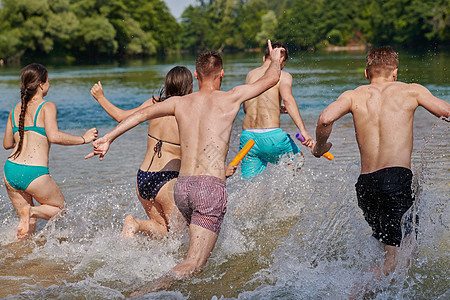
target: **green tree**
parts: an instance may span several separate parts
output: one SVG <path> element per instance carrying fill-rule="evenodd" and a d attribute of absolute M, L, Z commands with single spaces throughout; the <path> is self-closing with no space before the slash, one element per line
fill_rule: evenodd
<path fill-rule="evenodd" d="M 181 27 L 170 13 L 164 1 L 160 0 L 122 0 L 131 18 L 137 21 L 143 31 L 149 34 L 148 38 L 151 38 L 153 46 L 157 48 L 158 52 L 163 52 L 168 49 L 175 48 L 179 38 Z"/>
<path fill-rule="evenodd" d="M 301 49 L 314 48 L 316 44 L 324 38 L 324 37 L 319 34 L 318 30 L 320 21 L 319 18 L 322 13 L 321 0 L 298 0 L 293 3 L 292 8 L 288 9 L 279 17 L 278 26 L 276 32 L 276 36 L 278 40 L 283 41 L 296 49 Z"/>
<path fill-rule="evenodd" d="M 105 54 L 112 55 L 116 53 L 118 47 L 118 43 L 115 39 L 116 32 L 112 24 L 104 16 L 95 16 L 91 17 L 87 17 L 81 20 L 76 32 L 74 40 L 74 50 L 79 51 L 78 56 L 80 54 L 92 57 L 97 57 Z"/>
<path fill-rule="evenodd" d="M 425 19 L 425 23 L 426 22 L 430 29 L 425 35 L 427 39 L 439 41 L 449 44 L 450 42 L 450 0 L 438 0 L 434 2 L 434 6 L 428 11 L 429 13 Z"/>
<path fill-rule="evenodd" d="M 182 19 L 183 32 L 182 39 L 184 42 L 184 47 L 191 50 L 208 48 L 211 49 L 243 49 L 244 43 L 240 29 L 238 16 L 243 5 L 243 1 L 235 0 L 210 0 L 208 4 L 204 1 L 200 0 L 197 6 L 190 6 L 183 12 Z"/>
<path fill-rule="evenodd" d="M 207 47 L 206 42 L 206 37 L 209 30 L 208 19 L 203 17 L 205 9 L 200 6 L 190 6 L 185 9 L 182 15 L 182 20 L 183 32 L 181 38 L 183 42 L 181 46 L 184 49 L 188 49 L 192 51 L 199 49 L 204 49 Z"/>
<path fill-rule="evenodd" d="M 261 31 L 262 25 L 262 17 L 267 13 L 268 1 L 266 0 L 251 0 L 246 2 L 240 11 L 238 17 L 239 22 L 238 23 L 239 29 L 241 33 L 245 48 L 251 48 L 260 47 L 260 42 L 257 38 L 257 34 Z"/>
<path fill-rule="evenodd" d="M 256 39 L 259 43 L 260 46 L 262 46 L 266 43 L 268 39 L 272 39 L 274 37 L 276 30 L 277 24 L 277 20 L 274 12 L 270 10 L 265 14 L 261 17 L 261 31 L 256 35 Z"/>
<path fill-rule="evenodd" d="M 322 40 L 326 39 L 331 45 L 345 45 L 360 38 L 355 34 L 358 30 L 356 23 L 361 10 L 361 1 L 345 0 L 330 0 L 322 3 L 322 7 L 321 9 L 322 13 L 319 17 L 318 28 L 318 34 Z"/>

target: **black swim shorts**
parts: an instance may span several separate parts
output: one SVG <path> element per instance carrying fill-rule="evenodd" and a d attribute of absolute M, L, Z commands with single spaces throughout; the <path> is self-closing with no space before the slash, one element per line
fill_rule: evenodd
<path fill-rule="evenodd" d="M 414 202 L 414 198 L 411 188 L 413 174 L 409 169 L 402 167 L 389 167 L 370 173 L 360 175 L 355 186 L 357 194 L 359 207 L 362 209 L 365 219 L 371 227 L 373 231 L 373 236 L 386 245 L 395 246 L 399 247 L 402 239 L 402 231 L 401 224 L 403 215 L 407 212 Z M 412 232 L 413 224 L 412 225 L 413 216 L 405 216 L 406 223 L 405 236 Z"/>

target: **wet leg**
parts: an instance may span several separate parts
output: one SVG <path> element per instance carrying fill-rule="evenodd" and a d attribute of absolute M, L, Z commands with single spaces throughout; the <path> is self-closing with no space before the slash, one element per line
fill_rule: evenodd
<path fill-rule="evenodd" d="M 59 188 L 50 175 L 44 175 L 39 177 L 32 181 L 25 191 L 32 196 L 35 200 L 42 205 L 30 208 L 30 218 L 39 218 L 49 220 L 54 217 L 64 208 L 65 200 L 63 195 Z"/>
<path fill-rule="evenodd" d="M 160 238 L 164 237 L 167 233 L 167 227 L 164 225 L 162 225 L 157 222 L 153 220 L 143 220 L 135 218 L 129 215 L 125 218 L 122 233 L 122 237 L 127 238 L 133 238 L 137 232 L 147 235 L 151 237 Z"/>
<path fill-rule="evenodd" d="M 184 261 L 177 265 L 169 272 L 143 289 L 130 295 L 132 297 L 142 295 L 164 289 L 168 289 L 175 281 L 186 279 L 194 275 L 199 273 L 206 264 L 208 258 L 209 258 L 217 240 L 218 236 L 217 234 L 209 230 L 194 224 L 190 224 L 189 229 L 190 241 L 187 256 Z"/>
<path fill-rule="evenodd" d="M 373 266 L 369 270 L 369 272 L 372 273 L 372 279 L 371 281 L 356 285 L 353 288 L 349 299 L 358 299 L 362 297 L 370 295 L 370 287 L 376 282 L 382 280 L 384 276 L 388 276 L 396 269 L 398 262 L 399 247 L 391 246 L 384 244 L 385 254 L 383 263 Z"/>
<path fill-rule="evenodd" d="M 140 232 L 149 236 L 159 238 L 166 236 L 169 230 L 169 224 L 173 215 L 175 210 L 178 210 L 173 199 L 173 186 L 176 181 L 176 178 L 163 185 L 163 186 L 159 191 L 154 200 L 145 200 L 140 196 L 136 184 L 136 189 L 137 195 L 149 219 L 147 220 L 137 219 L 130 215 L 125 218 L 122 234 L 123 237 L 134 237 L 137 232 Z M 176 218 L 180 216 L 175 214 Z M 178 214 L 182 217 L 181 213 Z"/>
<path fill-rule="evenodd" d="M 201 271 L 201 270 L 206 264 L 208 258 L 209 258 L 217 240 L 218 236 L 216 233 L 195 224 L 191 224 L 189 227 L 189 237 L 190 235 L 189 249 L 185 260 L 173 268 L 173 272 L 178 275 L 189 277 Z"/>
<path fill-rule="evenodd" d="M 8 195 L 15 210 L 19 218 L 19 224 L 17 228 L 17 236 L 19 239 L 26 238 L 30 234 L 34 232 L 36 222 L 36 218 L 30 218 L 30 209 L 33 204 L 33 200 L 31 196 L 25 192 L 14 189 L 5 179 L 5 184 L 7 191 Z"/>
<path fill-rule="evenodd" d="M 134 238 L 136 233 L 139 231 L 139 226 L 133 216 L 129 215 L 125 217 L 123 226 L 122 233 L 121 234 L 123 238 Z"/>

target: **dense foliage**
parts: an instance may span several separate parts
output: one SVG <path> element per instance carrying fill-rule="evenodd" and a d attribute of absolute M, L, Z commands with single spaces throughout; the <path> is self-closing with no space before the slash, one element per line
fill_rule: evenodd
<path fill-rule="evenodd" d="M 282 0 L 278 1 L 262 0 L 198 0 L 197 5 L 186 9 L 182 17 L 183 32 L 182 37 L 188 49 L 213 48 L 241 49 L 259 47 L 269 38 L 283 41 L 298 49 L 313 49 L 330 45 L 342 46 L 352 44 L 392 44 L 410 47 L 423 47 L 450 43 L 450 0 Z"/>
<path fill-rule="evenodd" d="M 24 55 L 33 56 L 90 57 L 118 57 L 150 55 L 175 50 L 187 50 L 196 51 L 200 49 L 242 50 L 261 47 L 268 38 L 284 41 L 293 49 L 314 49 L 331 45 L 342 46 L 354 44 L 391 44 L 409 47 L 421 47 L 450 44 L 450 0 L 281 0 L 277 1 L 263 0 L 200 0 L 185 10 L 179 23 L 170 13 L 163 0 L 2 0 L 0 12 L 0 58 L 19 58 Z"/>
<path fill-rule="evenodd" d="M 181 28 L 162 0 L 2 0 L 0 14 L 0 58 L 19 58 L 24 55 L 37 56 L 53 55 L 58 56 L 90 57 L 151 55 L 165 50 L 175 43 Z"/>

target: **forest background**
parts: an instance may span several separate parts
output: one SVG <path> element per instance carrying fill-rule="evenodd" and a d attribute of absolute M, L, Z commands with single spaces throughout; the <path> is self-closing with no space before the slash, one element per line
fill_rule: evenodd
<path fill-rule="evenodd" d="M 278 1 L 262 0 L 199 0 L 193 5 L 187 7 L 178 21 L 172 14 L 163 0 L 0 0 L 0 59 L 6 62 L 20 61 L 25 58 L 57 57 L 72 60 L 99 58 L 127 58 L 160 55 L 180 51 L 196 52 L 203 49 L 213 49 L 223 51 L 241 51 L 260 50 L 268 38 L 285 42 L 291 51 L 320 49 L 332 46 L 354 46 L 389 45 L 408 48 L 433 48 L 450 46 L 450 20 L 449 16 L 450 0 L 282 0 Z"/>

